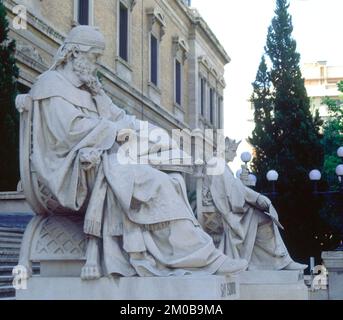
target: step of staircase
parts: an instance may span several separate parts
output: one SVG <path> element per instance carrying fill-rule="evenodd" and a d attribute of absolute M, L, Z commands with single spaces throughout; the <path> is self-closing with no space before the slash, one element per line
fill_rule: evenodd
<path fill-rule="evenodd" d="M 0 276 L 12 275 L 13 268 L 18 264 L 14 264 L 5 266 L 4 265 L 0 266 Z M 34 274 L 38 274 L 40 270 L 40 268 L 39 263 L 35 263 L 34 265 L 33 263 L 32 269 Z"/>
<path fill-rule="evenodd" d="M 2 216 L 0 220 L 0 300 L 15 300 L 15 290 L 12 285 L 13 277 L 12 273 L 14 267 L 18 264 L 20 249 L 23 237 L 25 224 L 21 224 L 17 223 L 12 225 L 11 222 L 8 226 L 8 222 L 14 221 L 15 222 L 20 222 L 21 217 L 19 218 L 10 216 L 6 217 Z M 34 265 L 33 270 L 34 274 L 39 273 L 39 265 Z"/>
<path fill-rule="evenodd" d="M 18 238 L 20 237 L 5 237 L 0 235 L 0 248 L 2 243 L 8 243 L 21 244 L 22 240 L 22 237 Z"/>
<path fill-rule="evenodd" d="M 0 258 L 13 258 L 19 260 L 19 250 L 7 249 L 0 249 Z"/>
<path fill-rule="evenodd" d="M 16 234 L 23 234 L 25 230 L 26 229 L 20 228 L 15 228 L 17 227 L 12 228 L 11 226 L 11 228 L 7 227 L 0 227 L 0 233 L 2 232 Z"/>
<path fill-rule="evenodd" d="M 12 297 L 10 297 L 0 298 L 0 301 L 15 301 L 16 299 L 16 297 L 14 296 Z"/>
<path fill-rule="evenodd" d="M 0 231 L 0 238 L 5 237 L 3 238 L 7 238 L 22 239 L 23 237 L 23 233 L 13 232 L 6 232 L 2 231 L 1 233 Z"/>
<path fill-rule="evenodd" d="M 16 257 L 0 256 L 0 265 L 2 266 L 6 266 L 17 265 L 18 261 L 18 257 Z"/>
<path fill-rule="evenodd" d="M 3 285 L 11 285 L 13 281 L 13 276 L 11 275 L 4 275 L 6 276 L 0 275 L 0 288 Z"/>
<path fill-rule="evenodd" d="M 2 300 L 4 298 L 15 298 L 15 288 L 14 290 L 13 286 L 0 286 L 0 299 Z"/>
<path fill-rule="evenodd" d="M 14 265 L 2 266 L 4 265 L 0 266 L 0 276 L 8 275 L 12 275 L 12 271 L 14 267 Z"/>
<path fill-rule="evenodd" d="M 1 243 L 0 241 L 0 250 L 5 249 L 12 249 L 12 250 L 16 249 L 20 250 L 21 244 L 19 243 Z"/>

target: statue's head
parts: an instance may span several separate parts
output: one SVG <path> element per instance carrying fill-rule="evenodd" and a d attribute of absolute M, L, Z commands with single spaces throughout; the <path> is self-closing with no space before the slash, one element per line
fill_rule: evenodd
<path fill-rule="evenodd" d="M 101 32 L 96 27 L 88 26 L 77 26 L 71 30 L 67 37 L 55 56 L 53 65 L 50 69 L 52 70 L 67 69 L 74 73 L 80 81 L 91 89 L 97 81 L 96 73 L 97 69 L 97 63 L 99 59 L 103 54 L 105 49 L 105 39 Z"/>
<path fill-rule="evenodd" d="M 225 140 L 225 158 L 226 162 L 232 162 L 235 158 L 237 155 L 237 150 L 241 142 L 242 141 L 236 142 L 236 140 L 233 140 L 228 137 Z"/>

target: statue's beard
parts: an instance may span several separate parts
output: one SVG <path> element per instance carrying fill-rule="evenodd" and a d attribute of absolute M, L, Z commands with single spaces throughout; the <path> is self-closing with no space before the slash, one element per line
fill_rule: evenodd
<path fill-rule="evenodd" d="M 82 56 L 76 57 L 73 62 L 73 70 L 79 79 L 83 84 L 84 87 L 88 90 L 94 95 L 95 95 L 100 91 L 101 87 L 101 85 L 96 75 L 96 66 L 88 61 L 85 57 Z"/>

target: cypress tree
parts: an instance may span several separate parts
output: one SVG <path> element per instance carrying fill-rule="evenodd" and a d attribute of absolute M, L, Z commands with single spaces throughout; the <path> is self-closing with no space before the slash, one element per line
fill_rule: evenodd
<path fill-rule="evenodd" d="M 0 190 L 5 191 L 16 190 L 16 186 L 19 180 L 19 149 L 18 145 L 19 127 L 19 117 L 15 107 L 15 100 L 17 89 L 17 80 L 19 73 L 15 59 L 15 41 L 9 39 L 9 24 L 6 15 L 6 10 L 2 0 L 0 2 L 0 147 Z"/>
<path fill-rule="evenodd" d="M 270 98 L 266 99 L 263 90 L 257 91 L 254 85 L 255 99 L 255 112 L 256 128 L 250 141 L 257 151 L 253 165 L 259 173 L 259 178 L 264 180 L 266 172 L 271 169 L 276 169 L 279 173 L 278 189 L 279 193 L 276 204 L 279 211 L 281 221 L 286 227 L 285 239 L 292 255 L 297 259 L 307 263 L 308 256 L 315 256 L 319 259 L 322 248 L 316 241 L 327 227 L 319 217 L 319 200 L 313 197 L 308 172 L 315 168 L 321 168 L 323 163 L 323 149 L 321 143 L 320 127 L 322 123 L 317 112 L 313 117 L 310 110 L 310 102 L 305 87 L 300 68 L 300 55 L 296 50 L 296 42 L 292 36 L 293 29 L 291 16 L 288 12 L 289 4 L 288 0 L 276 0 L 276 6 L 275 15 L 268 30 L 265 52 L 271 63 L 271 70 L 267 71 L 264 66 L 260 67 L 270 80 Z M 262 100 L 264 105 L 263 110 L 269 111 L 261 117 L 260 104 Z M 256 81 L 260 81 L 258 72 Z M 262 148 L 263 152 L 258 150 Z"/>
<path fill-rule="evenodd" d="M 273 148 L 274 134 L 274 124 L 272 116 L 272 104 L 270 75 L 267 68 L 265 57 L 263 55 L 257 72 L 255 81 L 252 83 L 253 89 L 253 93 L 251 99 L 255 109 L 254 116 L 255 128 L 252 133 L 252 137 L 247 140 L 254 146 L 254 157 L 252 165 L 252 169 L 256 175 L 261 177 L 268 169 L 271 164 L 270 161 L 273 159 L 268 159 L 268 156 L 271 152 L 270 148 Z M 258 188 L 265 188 L 264 179 L 258 179 Z"/>

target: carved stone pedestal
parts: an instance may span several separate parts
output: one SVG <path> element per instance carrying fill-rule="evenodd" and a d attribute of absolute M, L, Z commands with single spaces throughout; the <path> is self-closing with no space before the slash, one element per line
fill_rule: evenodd
<path fill-rule="evenodd" d="M 240 286 L 240 300 L 308 300 L 309 298 L 308 289 L 304 282 L 303 271 L 257 271 L 250 271 L 244 272 L 239 276 Z"/>
<path fill-rule="evenodd" d="M 16 295 L 17 300 L 238 300 L 309 300 L 308 289 L 304 283 L 302 272 L 294 271 L 248 271 L 236 276 L 196 276 L 174 277 L 155 277 L 105 278 L 95 281 L 82 281 L 78 276 L 81 265 L 80 261 L 76 263 L 68 262 L 64 272 L 54 263 L 43 264 L 42 276 L 35 276 L 28 280 L 27 290 L 17 290 Z M 73 276 L 65 276 L 68 268 L 68 275 L 72 270 Z"/>
<path fill-rule="evenodd" d="M 343 300 L 343 251 L 333 251 L 331 252 L 323 252 L 322 255 L 323 262 L 328 272 L 328 279 L 329 283 L 328 286 L 329 296 L 329 300 Z"/>
<path fill-rule="evenodd" d="M 16 295 L 17 300 L 235 300 L 239 298 L 239 286 L 236 277 L 215 276 L 191 277 L 159 277 L 143 278 L 139 277 L 123 278 L 102 278 L 96 281 L 83 281 L 77 277 L 32 277 L 27 284 L 27 290 L 17 290 Z"/>

